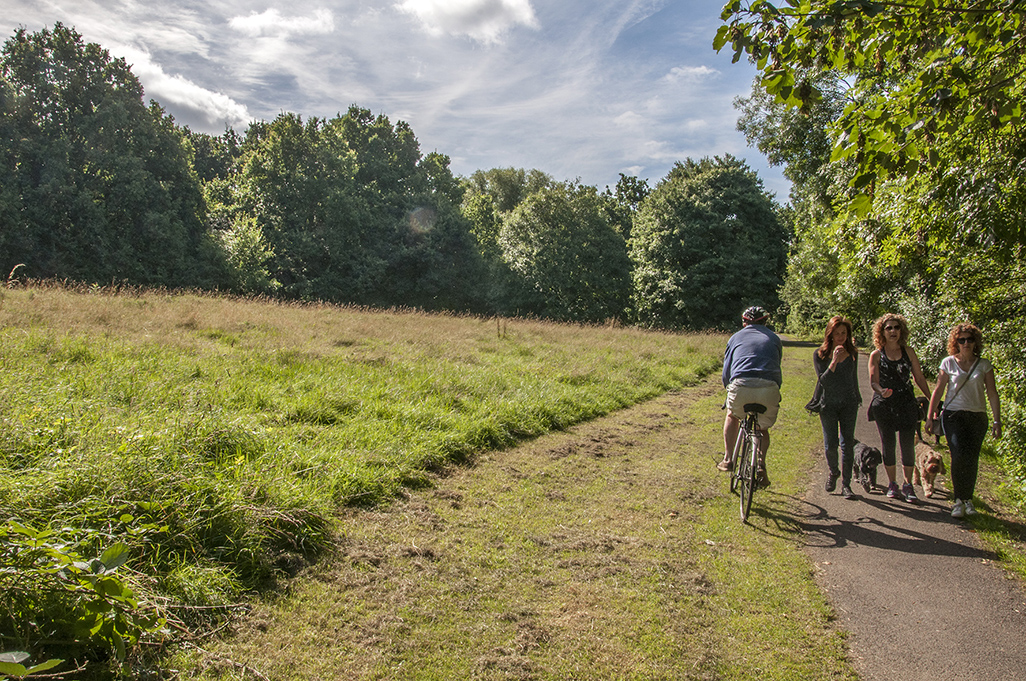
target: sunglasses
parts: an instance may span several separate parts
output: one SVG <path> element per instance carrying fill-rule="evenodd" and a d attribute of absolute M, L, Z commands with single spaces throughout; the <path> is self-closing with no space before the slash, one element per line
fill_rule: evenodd
<path fill-rule="evenodd" d="M 888 331 L 899 330 L 902 328 L 898 325 L 888 325 L 884 327 L 884 331 Z"/>
<path fill-rule="evenodd" d="M 958 343 L 961 344 L 971 343 L 974 342 L 974 339 L 970 337 L 960 337 L 956 339 Z"/>

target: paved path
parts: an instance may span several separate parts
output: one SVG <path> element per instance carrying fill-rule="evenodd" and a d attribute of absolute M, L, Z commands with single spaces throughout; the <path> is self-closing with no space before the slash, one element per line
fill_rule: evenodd
<path fill-rule="evenodd" d="M 934 496 L 914 505 L 886 498 L 880 489 L 867 497 L 859 485 L 852 485 L 859 498 L 848 502 L 839 496 L 840 484 L 833 495 L 823 491 L 827 468 L 824 458 L 813 474 L 803 508 L 808 553 L 817 567 L 817 577 L 837 611 L 840 626 L 851 633 L 850 649 L 861 678 L 871 681 L 889 679 L 944 681 L 1026 679 L 1026 588 L 991 562 L 994 557 L 973 534 L 971 524 L 950 518 L 950 481 L 943 475 Z M 865 420 L 864 408 L 855 434 L 860 441 L 879 447 L 876 425 Z M 865 407 L 871 397 L 866 356 L 861 356 L 860 379 Z M 886 475 L 881 465 L 877 480 L 886 484 Z"/>

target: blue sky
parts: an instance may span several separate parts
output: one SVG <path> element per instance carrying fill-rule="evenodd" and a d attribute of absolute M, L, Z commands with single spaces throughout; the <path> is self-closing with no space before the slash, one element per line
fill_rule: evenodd
<path fill-rule="evenodd" d="M 21 25 L 32 31 L 61 22 L 128 61 L 150 97 L 190 128 L 219 135 L 227 124 L 242 133 L 250 120 L 270 120 L 284 111 L 329 118 L 355 104 L 411 125 L 424 151 L 448 154 L 457 175 L 494 167 L 538 168 L 559 180 L 576 178 L 601 188 L 615 183 L 620 172 L 648 179 L 653 186 L 679 160 L 730 153 L 747 161 L 781 202 L 787 200 L 788 182 L 735 129 L 734 97 L 748 94 L 755 69 L 743 61 L 731 65 L 729 53 L 716 54 L 711 46 L 724 0 L 313 0 L 309 3 L 233 0 L 0 0 L 0 27 L 6 40 Z"/>

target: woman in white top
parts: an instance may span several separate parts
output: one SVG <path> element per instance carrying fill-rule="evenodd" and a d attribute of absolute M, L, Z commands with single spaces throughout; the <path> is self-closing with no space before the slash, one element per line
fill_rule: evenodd
<path fill-rule="evenodd" d="M 982 334 L 976 326 L 963 322 L 952 328 L 948 341 L 948 356 L 941 362 L 937 384 L 932 394 L 927 416 L 927 430 L 939 417 L 948 442 L 951 459 L 950 474 L 955 502 L 951 513 L 952 517 L 961 518 L 976 513 L 972 503 L 977 477 L 980 451 L 987 431 L 986 402 L 989 401 L 993 419 L 991 430 L 994 438 L 1001 438 L 1000 406 L 993 367 L 989 361 L 980 357 L 982 349 Z M 936 413 L 946 388 L 947 394 L 941 413 Z"/>

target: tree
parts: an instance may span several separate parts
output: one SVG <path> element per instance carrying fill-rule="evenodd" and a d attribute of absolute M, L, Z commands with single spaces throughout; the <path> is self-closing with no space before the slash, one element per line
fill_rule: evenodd
<path fill-rule="evenodd" d="M 508 214 L 530 195 L 554 184 L 553 178 L 538 169 L 527 170 L 514 168 L 494 168 L 489 170 L 479 170 L 474 172 L 467 181 L 471 193 L 490 195 L 497 211 Z"/>
<path fill-rule="evenodd" d="M 481 266 L 470 232 L 471 225 L 458 211 L 463 189 L 448 169 L 449 157 L 434 152 L 421 160 L 416 139 L 407 124 L 392 125 L 384 116 L 372 117 L 368 111 L 353 106 L 346 115 L 327 120 L 303 119 L 295 114 L 282 114 L 272 122 L 251 124 L 243 143 L 238 181 L 209 183 L 208 191 L 217 196 L 215 228 L 247 236 L 249 270 L 259 276 L 247 280 L 265 285 L 281 284 L 281 293 L 289 297 L 386 306 L 414 306 L 432 309 L 477 310 L 481 304 Z M 262 241 L 248 239 L 249 218 L 259 225 Z M 239 243 L 223 235 L 221 245 Z M 266 273 L 257 264 L 266 254 Z"/>
<path fill-rule="evenodd" d="M 0 187 L 3 212 L 9 217 L 0 236 L 0 270 L 25 262 L 27 274 L 39 277 L 60 277 L 93 282 L 127 281 L 132 283 L 177 286 L 209 283 L 209 264 L 204 261 L 203 201 L 199 182 L 192 170 L 190 150 L 180 130 L 158 105 L 143 106 L 141 86 L 123 59 L 114 59 L 97 44 L 84 44 L 80 35 L 58 23 L 53 29 L 31 34 L 21 28 L 3 46 L 0 75 L 6 83 L 1 125 L 6 133 L 0 141 L 5 177 Z"/>
<path fill-rule="evenodd" d="M 913 0 L 898 3 L 881 0 L 789 0 L 782 8 L 761 0 L 733 0 L 725 6 L 713 47 L 719 51 L 730 42 L 736 62 L 746 52 L 762 73 L 762 87 L 785 102 L 807 108 L 823 96 L 812 75 L 817 70 L 829 70 L 849 80 L 848 104 L 834 127 L 834 159 L 852 158 L 859 168 L 851 183 L 864 196 L 855 206 L 864 214 L 876 183 L 891 176 L 914 177 L 922 168 L 938 168 L 943 161 L 939 148 L 951 145 L 1002 145 L 1021 136 L 1024 54 L 1022 46 L 1026 36 L 1026 7 L 1017 0 L 1001 0 L 996 2 Z"/>
<path fill-rule="evenodd" d="M 614 191 L 610 191 L 608 185 L 602 195 L 606 205 L 606 211 L 610 221 L 621 236 L 626 240 L 630 239 L 634 218 L 641 204 L 651 191 L 647 180 L 640 179 L 635 176 L 630 176 L 620 173 L 619 178 Z"/>
<path fill-rule="evenodd" d="M 511 289 L 509 299 L 521 313 L 528 312 L 555 319 L 582 322 L 598 322 L 610 319 L 623 319 L 629 300 L 629 280 L 630 264 L 623 239 L 611 226 L 604 215 L 602 201 L 595 188 L 574 182 L 565 182 L 543 188 L 528 195 L 503 222 L 499 236 L 502 257 L 520 285 L 519 292 Z"/>
<path fill-rule="evenodd" d="M 782 281 L 789 235 L 778 219 L 774 205 L 756 174 L 741 161 L 728 156 L 676 164 L 646 199 L 638 213 L 629 249 L 634 265 L 634 299 L 639 320 L 646 325 L 668 328 L 734 328 L 744 307 L 757 303 L 773 309 L 777 304 L 777 290 Z"/>
<path fill-rule="evenodd" d="M 225 179 L 237 172 L 237 162 L 242 152 L 241 147 L 242 139 L 231 127 L 226 127 L 225 132 L 219 136 L 213 136 L 203 133 L 193 132 L 186 127 L 183 131 L 192 146 L 194 157 L 194 168 L 200 179 L 205 183 L 217 179 Z"/>

